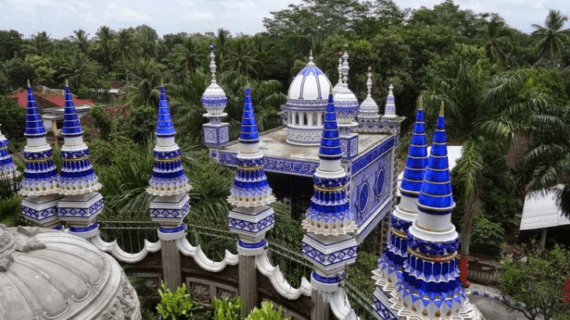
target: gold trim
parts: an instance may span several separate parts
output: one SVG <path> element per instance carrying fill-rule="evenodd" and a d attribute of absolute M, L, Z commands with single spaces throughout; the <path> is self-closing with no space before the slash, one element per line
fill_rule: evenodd
<path fill-rule="evenodd" d="M 341 191 L 345 189 L 346 189 L 346 185 L 340 187 L 332 188 L 322 187 L 315 185 L 314 188 L 319 191 L 326 192 L 330 192 Z"/>
<path fill-rule="evenodd" d="M 256 166 L 252 167 L 238 167 L 239 170 L 246 171 L 254 171 L 261 170 L 262 168 L 262 166 Z"/>
<path fill-rule="evenodd" d="M 48 161 L 52 159 L 52 157 L 46 157 L 48 158 L 36 159 L 25 159 L 26 163 L 36 163 Z"/>
<path fill-rule="evenodd" d="M 402 239 L 406 240 L 407 238 L 407 234 L 404 233 L 396 230 L 397 229 L 392 229 L 392 233 Z"/>
<path fill-rule="evenodd" d="M 177 158 L 167 159 L 156 159 L 155 158 L 156 162 L 161 162 L 166 163 L 175 162 L 180 160 L 180 157 L 175 157 Z"/>
<path fill-rule="evenodd" d="M 65 161 L 70 162 L 76 162 L 88 159 L 88 156 L 84 156 L 86 157 L 76 158 L 68 158 L 70 159 L 65 158 L 61 159 L 65 162 Z"/>
<path fill-rule="evenodd" d="M 456 258 L 457 257 L 457 253 L 449 254 L 451 255 L 435 256 L 427 256 L 415 251 L 408 247 L 408 252 L 413 255 L 421 259 L 426 261 L 437 262 L 448 262 Z"/>

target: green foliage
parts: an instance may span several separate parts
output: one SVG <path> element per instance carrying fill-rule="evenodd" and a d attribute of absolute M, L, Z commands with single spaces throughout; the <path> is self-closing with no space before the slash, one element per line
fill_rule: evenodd
<path fill-rule="evenodd" d="M 242 308 L 243 303 L 241 297 L 236 297 L 233 299 L 215 297 L 212 304 L 213 311 L 215 320 L 241 320 L 242 318 L 241 314 Z"/>
<path fill-rule="evenodd" d="M 537 247 L 527 251 L 525 257 L 515 257 L 503 261 L 504 268 L 499 278 L 502 292 L 510 298 L 513 303 L 506 303 L 508 307 L 521 311 L 529 319 L 537 319 L 541 310 L 544 319 L 549 320 L 560 314 L 568 314 L 568 306 L 564 299 L 564 287 L 566 282 L 570 277 L 570 251 L 563 246 L 557 245 L 551 250 L 543 253 Z M 513 302 L 521 302 L 525 304 L 524 308 L 515 306 Z"/>
<path fill-rule="evenodd" d="M 130 138 L 134 141 L 140 144 L 148 142 L 151 139 L 154 132 L 156 120 L 156 111 L 155 107 L 147 106 L 141 106 L 133 109 L 128 119 L 127 129 L 127 133 Z"/>
<path fill-rule="evenodd" d="M 26 63 L 16 56 L 12 59 L 4 62 L 3 67 L 9 82 L 9 87 L 12 91 L 20 87 L 25 87 L 27 84 L 27 80 L 33 81 L 35 78 L 35 74 L 34 70 L 32 66 Z"/>
<path fill-rule="evenodd" d="M 94 121 L 94 124 L 98 127 L 100 136 L 103 140 L 107 140 L 113 128 L 113 121 L 109 115 L 104 111 L 102 107 L 96 106 L 90 109 L 90 114 Z"/>
<path fill-rule="evenodd" d="M 0 130 L 7 138 L 11 143 L 24 140 L 25 119 L 26 113 L 26 109 L 21 107 L 13 100 L 7 97 L 0 96 Z"/>
<path fill-rule="evenodd" d="M 273 303 L 264 301 L 261 305 L 261 309 L 255 307 L 247 317 L 245 320 L 279 320 L 284 319 L 282 315 L 282 309 L 274 310 Z"/>
<path fill-rule="evenodd" d="M 372 294 L 375 288 L 375 282 L 371 277 L 372 271 L 378 268 L 378 257 L 377 253 L 364 251 L 359 250 L 356 261 L 355 265 L 350 265 L 347 269 L 347 277 L 352 285 L 361 292 L 368 294 Z"/>
<path fill-rule="evenodd" d="M 492 222 L 483 214 L 481 213 L 477 215 L 472 233 L 472 239 L 471 248 L 473 252 L 487 255 L 494 258 L 500 258 L 500 251 L 504 241 L 505 231 L 500 223 Z"/>
<path fill-rule="evenodd" d="M 167 284 L 161 281 L 161 287 L 158 291 L 161 300 L 157 307 L 157 310 L 161 317 L 166 320 L 176 320 L 181 319 L 181 315 L 189 319 L 192 315 L 192 311 L 195 309 L 194 303 L 187 292 L 186 284 L 184 284 L 174 292 L 167 288 Z"/>

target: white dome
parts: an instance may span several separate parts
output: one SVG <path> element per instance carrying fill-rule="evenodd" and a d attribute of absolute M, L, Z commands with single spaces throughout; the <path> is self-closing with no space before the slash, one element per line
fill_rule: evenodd
<path fill-rule="evenodd" d="M 46 229 L 25 227 L 9 228 L 0 225 L 0 288 L 4 289 L 0 302 L 0 319 L 12 320 L 29 319 L 50 319 L 54 320 L 65 319 L 116 319 L 137 320 L 141 319 L 140 304 L 136 293 L 118 263 L 110 256 L 102 252 L 85 240 L 64 232 Z"/>
<path fill-rule="evenodd" d="M 358 100 L 355 95 L 348 87 L 346 83 L 342 84 L 334 94 L 334 99 L 335 107 L 337 114 L 337 119 L 339 123 L 349 123 L 353 122 L 359 110 L 359 104 Z"/>
<path fill-rule="evenodd" d="M 227 97 L 223 89 L 217 84 L 214 79 L 211 84 L 207 88 L 204 93 L 202 97 L 202 104 L 205 109 L 212 115 L 217 115 L 222 113 L 227 104 Z"/>
<path fill-rule="evenodd" d="M 372 97 L 368 96 L 361 104 L 360 107 L 359 116 L 362 117 L 378 117 L 379 109 L 379 107 Z"/>
<path fill-rule="evenodd" d="M 329 93 L 331 92 L 332 86 L 328 78 L 311 60 L 299 73 L 294 79 L 290 86 L 288 93 L 287 105 L 288 107 L 307 108 L 312 108 L 316 107 L 325 110 Z"/>

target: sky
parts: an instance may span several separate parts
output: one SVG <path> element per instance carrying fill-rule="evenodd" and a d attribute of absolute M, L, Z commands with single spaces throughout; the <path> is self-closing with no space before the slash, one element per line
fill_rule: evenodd
<path fill-rule="evenodd" d="M 115 30 L 145 24 L 155 29 L 160 36 L 170 33 L 186 32 L 190 33 L 215 31 L 219 28 L 227 29 L 234 35 L 238 33 L 253 34 L 264 31 L 262 22 L 264 17 L 271 17 L 270 12 L 285 9 L 289 3 L 299 4 L 301 0 L 164 0 L 157 1 L 105 0 L 0 0 L 0 30 L 16 29 L 27 38 L 41 31 L 46 31 L 53 38 L 62 38 L 72 35 L 73 30 L 83 29 L 92 37 L 100 26 L 106 25 Z M 500 14 L 507 22 L 512 27 L 528 33 L 533 32 L 532 23 L 543 24 L 549 9 L 561 10 L 563 14 L 570 15 L 570 6 L 564 4 L 567 0 L 454 0 L 463 9 L 470 9 L 477 13 L 486 12 L 495 12 Z M 402 8 L 417 8 L 424 6 L 430 8 L 443 0 L 395 0 L 396 4 Z"/>

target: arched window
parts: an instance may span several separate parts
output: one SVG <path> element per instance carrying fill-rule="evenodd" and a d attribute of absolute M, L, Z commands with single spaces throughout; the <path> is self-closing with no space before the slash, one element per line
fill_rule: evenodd
<path fill-rule="evenodd" d="M 295 114 L 295 125 L 299 125 L 300 123 L 299 114 L 297 111 Z"/>
<path fill-rule="evenodd" d="M 308 114 L 304 112 L 303 115 L 304 121 L 303 125 L 306 126 L 308 126 L 309 125 Z"/>
<path fill-rule="evenodd" d="M 312 125 L 314 126 L 318 126 L 318 122 L 317 113 L 315 112 L 314 114 L 313 112 L 312 123 L 313 121 Z"/>

